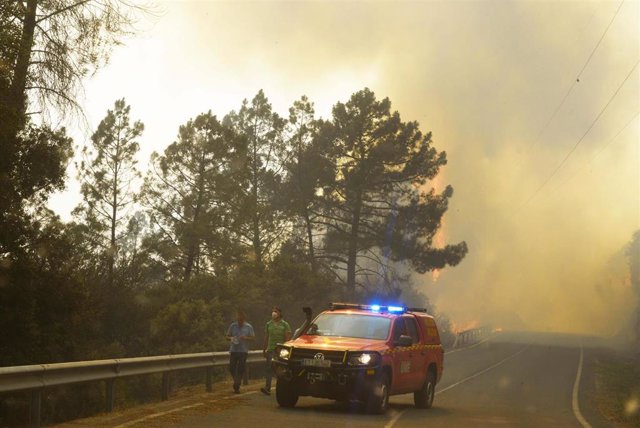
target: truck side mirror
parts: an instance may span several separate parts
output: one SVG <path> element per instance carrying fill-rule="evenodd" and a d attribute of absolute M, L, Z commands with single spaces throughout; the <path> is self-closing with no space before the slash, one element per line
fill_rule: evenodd
<path fill-rule="evenodd" d="M 403 335 L 402 335 L 395 341 L 394 342 L 394 346 L 405 347 L 411 346 L 413 344 L 413 340 L 411 336 Z"/>

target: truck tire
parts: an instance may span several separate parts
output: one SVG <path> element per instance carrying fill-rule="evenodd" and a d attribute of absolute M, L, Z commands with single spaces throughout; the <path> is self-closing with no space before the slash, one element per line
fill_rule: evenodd
<path fill-rule="evenodd" d="M 421 408 L 428 409 L 432 407 L 435 394 L 435 388 L 436 380 L 434 372 L 431 370 L 429 370 L 425 381 L 421 389 L 415 392 L 414 393 L 414 403 L 417 408 Z"/>
<path fill-rule="evenodd" d="M 276 400 L 279 406 L 286 408 L 291 408 L 295 407 L 299 397 L 292 382 L 282 378 L 277 378 L 276 389 Z"/>
<path fill-rule="evenodd" d="M 383 414 L 388 410 L 389 392 L 389 382 L 387 373 L 382 373 L 372 389 L 369 393 L 365 405 L 366 412 L 372 414 Z"/>

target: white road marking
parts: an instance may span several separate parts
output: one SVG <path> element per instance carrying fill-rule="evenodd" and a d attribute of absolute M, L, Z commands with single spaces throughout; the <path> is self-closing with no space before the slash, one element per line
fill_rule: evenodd
<path fill-rule="evenodd" d="M 125 428 L 141 422 L 191 408 L 198 407 L 204 405 L 204 402 L 201 402 L 172 409 L 167 411 L 156 413 L 119 425 L 113 428 Z M 435 393 L 436 395 L 454 387 L 484 373 L 485 372 L 499 365 L 523 351 L 524 349 L 517 353 L 495 365 L 444 389 Z M 491 336 L 477 343 L 467 347 L 446 351 L 445 355 L 473 348 L 491 339 Z M 406 410 L 399 412 L 392 410 L 393 417 L 385 427 L 386 428 L 391 428 Z M 231 398 L 257 393 L 257 390 L 226 397 L 217 400 L 213 400 L 209 402 L 215 402 Z"/>
<path fill-rule="evenodd" d="M 169 414 L 184 410 L 191 408 L 202 406 L 209 403 L 216 402 L 228 399 L 244 396 L 257 393 L 257 391 L 250 391 L 244 393 L 238 394 L 231 396 L 224 397 L 219 399 L 209 401 L 206 403 L 204 402 L 196 403 L 180 407 L 169 410 L 148 415 L 144 417 L 115 426 L 114 428 L 123 428 L 131 426 L 141 422 L 163 416 Z"/>
<path fill-rule="evenodd" d="M 440 394 L 477 377 L 493 369 L 514 358 L 525 351 L 528 347 L 527 345 L 526 347 L 491 366 L 476 373 L 441 390 L 436 391 L 435 395 Z M 408 409 L 403 410 L 394 415 L 390 421 L 386 424 L 384 428 L 392 428 L 399 419 Z"/>
<path fill-rule="evenodd" d="M 437 395 L 453 388 L 459 385 L 477 377 L 501 365 L 511 359 L 514 358 L 526 350 L 528 346 L 513 354 L 508 357 L 489 367 L 468 377 L 449 386 L 448 387 L 438 391 L 434 394 Z"/>
<path fill-rule="evenodd" d="M 591 426 L 586 420 L 581 413 L 579 406 L 579 401 L 578 396 L 582 370 L 583 366 L 583 348 L 581 344 L 580 349 L 580 354 L 577 372 L 576 377 L 573 388 L 572 399 L 572 406 L 574 414 L 577 419 L 584 428 L 591 428 Z"/>
<path fill-rule="evenodd" d="M 404 411 L 398 412 L 394 411 L 395 414 L 393 416 L 390 421 L 386 424 L 384 428 L 391 428 L 397 421 L 406 411 L 407 410 L 402 410 Z"/>

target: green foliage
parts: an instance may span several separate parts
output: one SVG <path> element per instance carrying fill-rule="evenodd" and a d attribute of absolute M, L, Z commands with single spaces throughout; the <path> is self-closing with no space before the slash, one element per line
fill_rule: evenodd
<path fill-rule="evenodd" d="M 285 220 L 274 201 L 281 181 L 280 169 L 281 165 L 278 155 L 283 149 L 283 133 L 286 121 L 273 111 L 271 105 L 261 89 L 250 103 L 245 99 L 238 112 L 233 111 L 224 118 L 224 124 L 242 138 L 244 158 L 243 162 L 239 164 L 241 184 L 237 209 L 233 214 L 237 215 L 240 237 L 252 247 L 252 258 L 259 264 L 266 262 L 274 256 L 280 243 L 281 231 Z"/>
<path fill-rule="evenodd" d="M 135 200 L 132 187 L 136 178 L 140 176 L 136 166 L 135 156 L 139 150 L 138 140 L 145 126 L 140 121 L 130 122 L 130 107 L 124 99 L 116 100 L 114 110 L 108 110 L 106 117 L 101 121 L 91 139 L 93 144 L 85 146 L 82 152 L 84 159 L 77 167 L 83 201 L 74 211 L 74 215 L 82 219 L 88 227 L 87 231 L 92 234 L 91 239 L 97 246 L 96 250 L 106 256 L 108 268 L 108 282 L 113 286 L 115 264 L 117 260 L 120 245 L 122 224 L 126 219 L 127 210 Z"/>
<path fill-rule="evenodd" d="M 0 143 L 0 163 L 11 159 L 10 164 L 6 166 L 4 173 L 0 172 L 0 186 L 5 179 L 11 184 L 2 187 L 0 194 L 0 253 L 11 253 L 16 254 L 24 252 L 25 238 L 32 226 L 30 222 L 35 220 L 34 214 L 53 191 L 62 189 L 64 185 L 66 166 L 72 154 L 72 140 L 66 136 L 64 127 L 55 132 L 46 126 L 37 127 L 29 124 L 26 129 L 18 134 L 15 140 L 19 146 L 20 150 L 9 153 L 5 145 Z"/>
<path fill-rule="evenodd" d="M 386 285 L 393 281 L 393 267 L 390 262 L 409 261 L 414 269 L 421 273 L 448 265 L 456 265 L 468 250 L 464 242 L 440 249 L 432 248 L 432 242 L 453 191 L 449 185 L 441 194 L 425 189 L 446 162 L 446 154 L 432 147 L 431 133 L 423 134 L 417 122 L 402 122 L 397 112 L 392 112 L 389 98 L 378 101 L 368 88 L 353 94 L 348 103 L 338 103 L 334 106 L 332 120 L 321 124 L 317 139 L 335 166 L 332 182 L 324 189 L 327 208 L 323 214 L 323 224 L 327 229 L 325 256 L 334 262 L 334 269 L 345 269 L 347 288 L 354 289 L 360 276 L 368 282 L 377 277 L 377 282 Z"/>
<path fill-rule="evenodd" d="M 282 210 L 288 217 L 293 224 L 292 245 L 306 247 L 307 259 L 314 270 L 317 266 L 316 249 L 321 225 L 316 222 L 320 217 L 323 207 L 320 191 L 332 178 L 333 169 L 329 159 L 323 154 L 323 147 L 313 139 L 318 130 L 318 122 L 314 117 L 313 104 L 304 96 L 289 109 L 289 121 L 288 138 L 285 151 L 282 155 L 284 180 L 276 200 Z"/>
<path fill-rule="evenodd" d="M 206 352 L 223 347 L 222 336 L 225 328 L 221 311 L 222 307 L 216 299 L 206 302 L 202 299 L 183 299 L 171 304 L 161 309 L 157 315 L 151 320 L 151 339 L 157 349 L 166 354 L 197 352 Z"/>
<path fill-rule="evenodd" d="M 86 294 L 79 280 L 79 274 L 68 261 L 75 258 L 76 249 L 58 219 L 46 212 L 42 215 L 47 217 L 43 223 L 36 222 L 31 225 L 25 238 L 26 253 L 16 257 L 5 257 L 0 260 L 0 329 L 3 333 L 3 339 L 0 343 L 0 366 L 61 361 L 67 361 L 75 357 L 76 347 L 74 343 L 77 323 L 76 316 L 81 310 L 86 300 Z"/>
<path fill-rule="evenodd" d="M 432 147 L 431 134 L 423 134 L 416 122 L 403 122 L 387 100 L 378 100 L 367 88 L 334 107 L 331 121 L 316 120 L 312 104 L 305 96 L 293 104 L 287 121 L 276 114 L 262 91 L 220 122 L 211 112 L 200 114 L 179 128 L 177 139 L 161 153 L 154 153 L 140 193 L 132 192 L 137 174 L 135 158 L 143 124 L 130 121 L 130 107 L 121 99 L 109 110 L 83 152 L 85 161 L 79 165 L 83 203 L 75 210 L 76 222 L 65 224 L 41 206 L 50 192 L 64 185 L 64 168 L 71 154 L 71 142 L 62 131 L 28 125 L 17 134 L 18 150 L 9 145 L 1 148 L 14 157 L 1 179 L 10 181 L 9 192 L 0 194 L 2 222 L 0 229 L 0 330 L 6 332 L 0 345 L 0 365 L 10 365 L 225 350 L 228 345 L 223 336 L 238 307 L 244 309 L 258 336 L 254 349 L 259 349 L 272 306 L 279 306 L 294 330 L 305 319 L 301 307 L 311 306 L 317 314 L 332 300 L 420 302 L 427 299 L 409 284 L 410 274 L 457 264 L 467 252 L 465 243 L 434 249 L 433 239 L 452 196 L 451 186 L 437 194 L 428 184 L 446 162 L 446 155 Z M 81 389 L 52 396 L 51 401 L 70 409 L 51 416 L 56 420 L 91 412 L 103 399 L 99 390 Z M 124 397 L 148 397 L 154 382 L 142 380 L 126 383 Z M 443 340 L 448 340 L 446 319 L 441 318 Z M 0 121 L 0 133 L 11 128 L 6 119 Z M 0 8 L 0 19 L 8 15 Z M 77 393 L 90 395 L 85 401 Z M 52 7 L 60 3 L 41 2 Z"/>
<path fill-rule="evenodd" d="M 9 25 L 0 27 L 0 40 L 9 40 L 6 49 L 2 51 L 11 67 L 7 72 L 11 85 L 11 94 L 17 107 L 26 107 L 27 94 L 32 102 L 42 110 L 52 106 L 61 111 L 78 107 L 75 96 L 81 84 L 81 79 L 90 75 L 107 62 L 113 46 L 118 44 L 121 37 L 131 32 L 137 15 L 146 11 L 140 7 L 132 7 L 128 2 L 117 0 L 105 0 L 97 7 L 91 2 L 75 2 L 72 6 L 67 0 L 30 0 L 25 2 L 11 2 L 0 11 L 0 19 Z"/>
<path fill-rule="evenodd" d="M 243 203 L 238 196 L 238 186 L 242 172 L 239 166 L 244 160 L 245 152 L 240 140 L 230 128 L 224 127 L 210 112 L 198 116 L 180 128 L 177 141 L 168 146 L 163 155 L 153 153 L 151 170 L 146 178 L 143 193 L 143 202 L 149 210 L 155 233 L 148 243 L 153 252 L 162 260 L 167 269 L 169 278 L 183 278 L 188 281 L 192 274 L 211 273 L 229 266 L 241 257 L 238 235 L 239 221 L 235 214 L 239 212 Z"/>
<path fill-rule="evenodd" d="M 52 106 L 59 115 L 70 108 L 81 114 L 75 97 L 81 80 L 106 61 L 111 47 L 117 43 L 120 36 L 131 28 L 133 16 L 130 5 L 118 0 L 107 0 L 97 7 L 90 2 L 78 2 L 72 5 L 63 0 L 29 0 L 25 2 L 5 1 L 0 6 L 0 189 L 0 230 L 18 231 L 14 234 L 4 231 L 0 237 L 0 252 L 15 251 L 30 220 L 26 207 L 30 203 L 42 203 L 50 191 L 61 188 L 71 147 L 63 129 L 53 130 L 47 124 L 49 118 L 46 113 Z M 32 125 L 28 119 L 31 114 L 40 114 L 39 126 Z M 132 9 L 143 12 L 142 7 Z"/>

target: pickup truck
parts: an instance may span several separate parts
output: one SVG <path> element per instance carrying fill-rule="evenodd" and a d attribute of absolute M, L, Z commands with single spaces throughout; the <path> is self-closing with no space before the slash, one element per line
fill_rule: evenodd
<path fill-rule="evenodd" d="M 310 396 L 345 401 L 361 401 L 369 413 L 386 413 L 390 395 L 413 393 L 415 405 L 420 408 L 431 408 L 434 398 L 435 386 L 442 377 L 444 354 L 435 320 L 424 309 L 403 307 L 341 303 L 332 303 L 330 309 L 319 314 L 296 339 L 277 345 L 272 364 L 277 377 L 276 398 L 280 407 L 294 407 L 300 396 Z"/>

